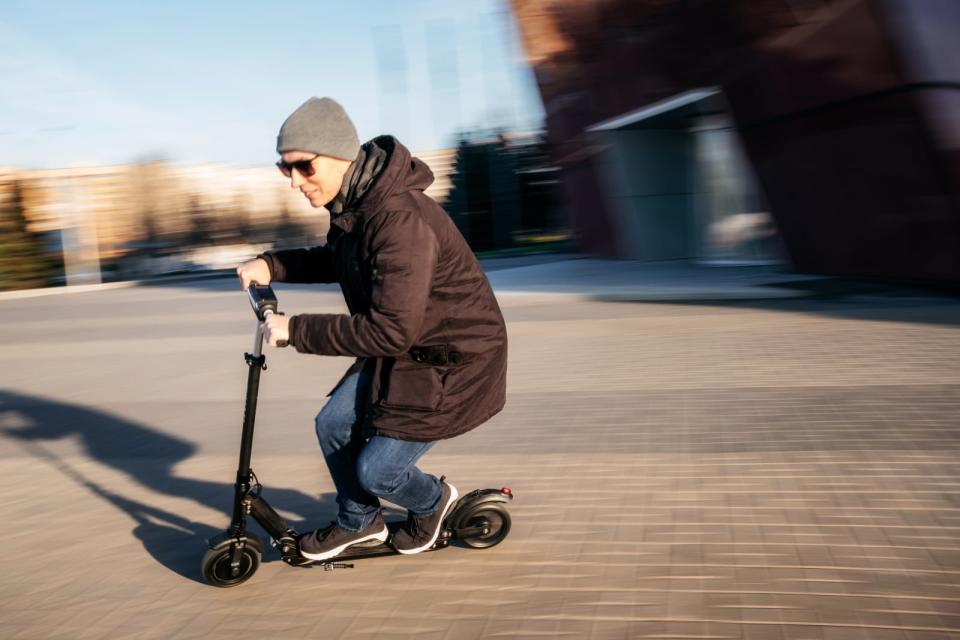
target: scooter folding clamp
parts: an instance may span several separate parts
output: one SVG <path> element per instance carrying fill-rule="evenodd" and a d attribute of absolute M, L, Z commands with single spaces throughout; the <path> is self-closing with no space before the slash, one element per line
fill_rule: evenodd
<path fill-rule="evenodd" d="M 252 366 L 260 366 L 263 370 L 267 370 L 266 359 L 265 355 L 255 356 L 249 353 L 244 353 L 246 364 Z"/>

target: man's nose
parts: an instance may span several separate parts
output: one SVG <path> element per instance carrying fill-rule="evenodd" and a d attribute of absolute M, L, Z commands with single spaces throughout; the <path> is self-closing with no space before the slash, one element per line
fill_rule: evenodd
<path fill-rule="evenodd" d="M 305 181 L 303 177 L 295 168 L 291 168 L 290 179 L 291 183 L 290 185 L 292 189 L 298 189 Z"/>

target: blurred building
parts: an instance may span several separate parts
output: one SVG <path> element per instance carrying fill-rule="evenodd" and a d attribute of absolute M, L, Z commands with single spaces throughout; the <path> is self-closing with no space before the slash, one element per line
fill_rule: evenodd
<path fill-rule="evenodd" d="M 157 258 L 206 247 L 236 245 L 241 256 L 244 243 L 301 245 L 321 242 L 329 226 L 328 212 L 314 210 L 298 191 L 293 189 L 274 167 L 241 167 L 217 165 L 176 165 L 160 162 L 127 165 L 35 170 L 0 168 L 0 198 L 17 188 L 29 230 L 47 236 L 54 252 L 62 252 L 69 283 L 99 282 L 101 271 L 129 257 Z M 454 150 L 437 150 L 415 154 L 429 165 L 437 178 L 426 193 L 442 201 L 451 187 L 450 173 L 454 162 Z M 135 276 L 147 275 L 150 269 L 139 259 Z M 174 268 L 180 258 L 161 261 L 164 270 Z"/>
<path fill-rule="evenodd" d="M 513 0 L 513 6 L 545 106 L 548 135 L 561 174 L 574 230 L 585 251 L 602 255 L 648 259 L 788 260 L 800 271 L 950 281 L 960 280 L 960 43 L 960 1 L 940 0 Z"/>
<path fill-rule="evenodd" d="M 189 231 L 198 215 L 221 218 L 225 225 L 235 224 L 238 217 L 273 220 L 281 210 L 288 210 L 299 216 L 308 216 L 309 206 L 297 199 L 274 169 L 210 166 L 179 166 L 158 162 L 144 164 L 34 170 L 8 169 L 0 172 L 0 186 L 18 183 L 23 190 L 25 213 L 32 229 L 41 232 L 60 232 L 81 227 L 93 229 L 100 257 L 108 259 L 122 253 L 129 243 Z"/>

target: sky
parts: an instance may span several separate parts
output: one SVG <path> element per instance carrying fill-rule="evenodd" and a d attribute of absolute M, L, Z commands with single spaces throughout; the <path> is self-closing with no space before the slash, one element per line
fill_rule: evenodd
<path fill-rule="evenodd" d="M 284 118 L 311 95 L 334 97 L 348 110 L 362 141 L 389 132 L 414 151 L 453 146 L 459 131 L 486 128 L 529 130 L 542 126 L 543 110 L 507 0 L 368 0 L 279 3 L 264 0 L 206 1 L 0 0 L 0 166 L 36 168 L 113 164 L 160 158 L 179 163 L 273 164 L 277 131 Z"/>

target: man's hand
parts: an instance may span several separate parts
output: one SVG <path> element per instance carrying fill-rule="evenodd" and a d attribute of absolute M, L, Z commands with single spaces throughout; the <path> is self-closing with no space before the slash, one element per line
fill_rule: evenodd
<path fill-rule="evenodd" d="M 268 264 L 263 258 L 257 258 L 242 263 L 237 267 L 236 271 L 241 283 L 242 290 L 246 291 L 251 283 L 255 283 L 261 285 L 269 285 L 271 281 L 271 276 Z"/>
<path fill-rule="evenodd" d="M 281 315 L 274 314 L 268 316 L 263 324 L 264 330 L 264 338 L 270 346 L 276 347 L 278 342 L 283 341 L 285 344 L 289 342 L 289 317 Z"/>

